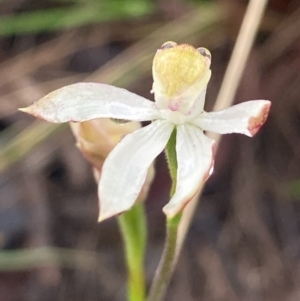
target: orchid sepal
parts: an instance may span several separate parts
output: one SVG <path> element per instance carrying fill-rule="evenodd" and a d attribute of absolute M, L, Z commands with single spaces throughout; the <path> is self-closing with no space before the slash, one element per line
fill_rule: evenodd
<path fill-rule="evenodd" d="M 20 108 L 19 110 L 53 123 L 74 122 L 81 122 L 99 118 L 109 118 L 122 119 L 134 121 L 149 121 L 160 118 L 160 113 L 155 104 L 143 97 L 123 89 L 109 85 L 97 83 L 77 83 L 61 88 L 50 93 L 27 108 Z"/>
<path fill-rule="evenodd" d="M 261 126 L 265 123 L 269 113 L 271 105 L 271 102 L 267 100 L 253 100 L 238 104 L 228 108 L 221 111 L 211 112 L 204 112 L 191 121 L 195 125 L 206 131 L 222 134 L 237 133 L 243 134 L 252 137 L 257 133 Z"/>

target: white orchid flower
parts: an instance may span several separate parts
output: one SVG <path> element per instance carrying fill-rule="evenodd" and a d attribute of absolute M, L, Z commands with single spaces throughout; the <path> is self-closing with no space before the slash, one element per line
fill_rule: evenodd
<path fill-rule="evenodd" d="M 103 220 L 127 210 L 133 206 L 145 181 L 148 168 L 156 157 L 164 150 L 172 132 L 176 127 L 176 151 L 178 164 L 176 189 L 174 195 L 163 210 L 168 217 L 173 217 L 182 210 L 187 203 L 195 194 L 201 185 L 209 176 L 213 166 L 214 156 L 214 141 L 204 135 L 203 131 L 210 131 L 222 134 L 231 133 L 240 133 L 249 136 L 253 136 L 266 120 L 271 103 L 266 100 L 258 100 L 245 102 L 231 107 L 222 111 L 208 113 L 203 110 L 207 85 L 211 75 L 210 65 L 211 59 L 209 51 L 204 48 L 195 48 L 186 44 L 178 45 L 173 42 L 166 42 L 156 53 L 153 63 L 153 90 L 155 102 L 149 100 L 123 89 L 104 84 L 94 83 L 79 83 L 64 87 L 51 93 L 27 108 L 21 110 L 48 121 L 57 123 L 73 121 L 80 122 L 98 118 L 107 118 L 122 119 L 134 121 L 153 121 L 149 125 L 137 130 L 123 138 L 109 155 L 104 164 L 99 185 L 100 212 L 99 221 Z"/>

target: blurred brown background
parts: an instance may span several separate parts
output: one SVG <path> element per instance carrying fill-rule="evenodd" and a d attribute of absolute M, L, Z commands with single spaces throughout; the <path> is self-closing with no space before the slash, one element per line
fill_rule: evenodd
<path fill-rule="evenodd" d="M 245 0 L 194 1 L 172 0 L 44 0 L 0 0 L 0 257 L 0 301 L 68 300 L 77 301 L 126 300 L 126 277 L 120 238 L 115 220 L 111 219 L 101 224 L 97 223 L 98 208 L 96 188 L 89 165 L 74 146 L 75 141 L 67 125 L 59 126 L 36 120 L 17 111 L 18 107 L 26 106 L 54 89 L 83 80 L 109 83 L 126 88 L 151 99 L 151 61 L 156 50 L 165 41 L 172 40 L 210 48 L 213 59 L 212 68 L 213 74 L 208 90 L 206 110 L 210 110 L 214 104 L 247 4 Z M 300 0 L 272 0 L 269 4 L 235 99 L 235 103 L 253 99 L 268 99 L 273 101 L 269 120 L 254 139 L 238 135 L 224 136 L 217 155 L 214 174 L 207 183 L 167 296 L 170 301 L 218 300 L 231 301 L 293 301 L 300 300 L 300 19 Z M 156 178 L 147 201 L 148 222 L 150 231 L 147 252 L 147 278 L 150 283 L 161 253 L 164 235 L 164 217 L 160 209 L 167 202 L 170 182 L 163 154 L 156 161 Z"/>

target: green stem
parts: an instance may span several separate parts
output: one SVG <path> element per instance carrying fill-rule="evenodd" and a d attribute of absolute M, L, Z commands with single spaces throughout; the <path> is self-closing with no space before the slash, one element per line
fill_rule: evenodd
<path fill-rule="evenodd" d="M 168 142 L 165 150 L 168 164 L 169 169 L 172 182 L 172 184 L 170 192 L 170 197 L 172 197 L 174 195 L 176 187 L 177 179 L 177 164 L 176 145 L 176 132 L 177 134 L 176 128 L 175 128 L 172 133 Z"/>
<path fill-rule="evenodd" d="M 143 204 L 137 204 L 129 211 L 125 212 L 118 217 L 119 225 L 121 233 L 123 238 L 126 255 L 126 260 L 128 271 L 128 301 L 145 301 L 145 284 L 144 263 L 146 240 L 147 234 L 146 221 Z"/>
<path fill-rule="evenodd" d="M 182 214 L 181 213 L 172 218 L 167 218 L 166 229 L 167 230 L 164 251 L 155 275 L 150 291 L 147 301 L 158 301 L 162 300 L 165 294 L 175 266 L 176 262 L 176 250 L 178 229 Z M 166 147 L 166 153 L 171 177 L 172 181 L 172 185 L 170 193 L 171 198 L 175 192 L 177 179 L 177 168 L 176 145 L 176 128 L 172 134 L 170 138 Z"/>
<path fill-rule="evenodd" d="M 162 300 L 165 294 L 175 266 L 176 260 L 176 248 L 178 228 L 180 221 L 181 217 L 181 213 L 171 219 L 167 219 L 167 232 L 165 245 L 163 254 L 155 275 L 150 291 L 147 301 L 158 301 Z"/>

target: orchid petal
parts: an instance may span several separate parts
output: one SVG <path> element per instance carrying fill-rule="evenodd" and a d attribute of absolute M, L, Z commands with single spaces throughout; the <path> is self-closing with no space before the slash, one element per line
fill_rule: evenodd
<path fill-rule="evenodd" d="M 235 133 L 239 133 L 244 134 L 251 137 L 254 136 L 259 129 L 265 122 L 267 118 L 270 108 L 272 102 L 265 100 L 256 100 L 254 101 L 249 101 L 233 106 L 221 111 L 208 113 L 204 112 L 198 117 L 192 121 L 193 124 L 199 126 L 201 129 L 222 134 Z"/>
<path fill-rule="evenodd" d="M 99 188 L 100 212 L 99 221 L 103 220 L 127 210 L 133 206 L 138 196 L 145 181 L 148 169 L 152 162 L 165 147 L 175 126 L 167 121 L 156 120 L 151 124 L 126 136 L 112 151 L 109 155 L 104 164 L 100 179 Z"/>
<path fill-rule="evenodd" d="M 177 160 L 178 165 L 176 190 L 170 201 L 163 209 L 168 218 L 171 218 L 178 214 L 197 192 L 203 182 L 204 183 L 209 176 L 213 166 L 214 152 L 214 141 L 203 134 L 202 130 L 195 126 L 187 124 L 177 126 L 176 146 Z"/>
<path fill-rule="evenodd" d="M 28 113 L 48 121 L 58 123 L 72 121 L 76 121 L 80 122 L 100 118 L 109 118 L 122 119 L 136 121 L 142 121 L 151 120 L 161 117 L 154 103 L 140 96 L 121 88 L 116 87 L 104 84 L 94 83 L 78 83 L 67 86 L 52 92 L 30 106 L 20 110 Z"/>

